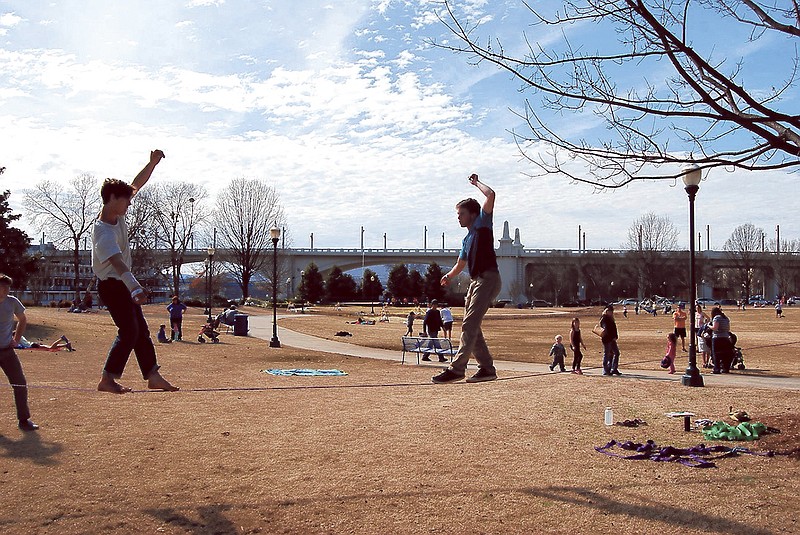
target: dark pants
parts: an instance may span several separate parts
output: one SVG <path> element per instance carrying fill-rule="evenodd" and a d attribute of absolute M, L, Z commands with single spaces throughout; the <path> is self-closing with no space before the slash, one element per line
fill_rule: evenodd
<path fill-rule="evenodd" d="M 722 372 L 726 373 L 729 371 L 733 357 L 733 345 L 729 337 L 714 337 L 712 340 L 712 350 L 713 372 L 718 373 Z"/>
<path fill-rule="evenodd" d="M 612 340 L 608 341 L 603 341 L 604 352 L 603 355 L 603 363 L 604 373 L 608 374 L 614 372 L 618 371 L 618 364 L 620 353 L 616 340 Z"/>
<path fill-rule="evenodd" d="M 174 318 L 170 317 L 171 329 L 171 336 L 173 340 L 182 340 L 182 317 L 178 317 Z"/>
<path fill-rule="evenodd" d="M 562 370 L 565 370 L 564 356 L 560 354 L 556 354 L 554 355 L 553 356 L 553 362 L 551 366 L 553 368 L 558 367 Z"/>
<path fill-rule="evenodd" d="M 442 349 L 437 339 L 438 337 L 439 332 L 438 330 L 434 331 L 429 329 L 428 332 L 428 336 L 432 339 L 430 343 L 429 342 L 429 347 L 432 349 L 437 349 L 441 350 Z"/>
<path fill-rule="evenodd" d="M 118 328 L 118 334 L 110 348 L 104 370 L 110 376 L 116 378 L 121 377 L 131 352 L 135 353 L 142 375 L 146 380 L 158 367 L 155 349 L 140 305 L 136 304 L 131 297 L 130 292 L 122 281 L 115 279 L 101 280 L 98 285 L 98 293 L 105 304 L 115 324 Z"/>
<path fill-rule="evenodd" d="M 573 357 L 572 368 L 573 370 L 581 368 L 581 364 L 583 356 L 581 350 L 578 348 L 573 350 Z"/>
<path fill-rule="evenodd" d="M 30 413 L 28 405 L 28 391 L 26 379 L 23 372 L 20 361 L 13 348 L 0 349 L 0 367 L 6 375 L 13 388 L 18 420 L 24 421 L 30 418 Z"/>

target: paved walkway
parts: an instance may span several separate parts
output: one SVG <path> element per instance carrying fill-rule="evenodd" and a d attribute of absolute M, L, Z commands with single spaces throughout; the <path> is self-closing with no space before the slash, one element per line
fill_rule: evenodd
<path fill-rule="evenodd" d="M 304 334 L 281 327 L 279 320 L 278 326 L 278 336 L 282 345 L 295 348 L 335 354 L 400 362 L 401 350 L 390 350 L 361 346 L 344 342 L 333 341 Z M 735 373 L 716 375 L 708 373 L 703 375 L 705 386 L 726 386 L 786 390 L 800 390 L 800 378 L 794 377 L 758 376 Z M 499 371 L 523 373 L 550 373 L 548 365 L 509 361 L 495 360 L 495 366 Z M 627 373 L 622 365 L 623 378 L 632 378 L 650 380 L 681 382 L 682 374 L 678 370 L 674 376 L 660 370 L 634 370 Z M 250 335 L 267 340 L 272 339 L 272 315 L 251 316 L 249 318 Z M 438 371 L 443 365 L 435 361 L 418 365 L 432 368 L 432 372 Z M 602 370 L 597 368 L 584 369 L 584 374 L 590 376 L 601 376 Z M 416 366 L 416 356 L 406 354 L 406 364 Z M 279 315 L 278 320 L 287 317 L 305 317 L 309 319 L 314 316 L 294 316 Z"/>

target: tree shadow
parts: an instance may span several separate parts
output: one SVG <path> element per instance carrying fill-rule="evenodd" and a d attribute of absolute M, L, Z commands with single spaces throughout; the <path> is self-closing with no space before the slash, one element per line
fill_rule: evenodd
<path fill-rule="evenodd" d="M 171 526 L 175 526 L 185 530 L 189 533 L 233 533 L 237 532 L 236 524 L 229 519 L 224 513 L 233 507 L 229 505 L 210 505 L 206 506 L 198 506 L 196 509 L 199 519 L 193 519 L 173 508 L 145 509 L 144 512 L 154 517 Z"/>
<path fill-rule="evenodd" d="M 548 486 L 549 487 L 523 489 L 524 493 L 557 502 L 561 502 L 574 506 L 594 509 L 603 512 L 651 521 L 663 522 L 681 528 L 692 528 L 717 532 L 736 533 L 743 535 L 772 535 L 773 531 L 722 516 L 714 515 L 674 506 L 667 503 L 648 504 L 630 503 L 612 498 L 612 493 L 602 494 L 580 487 L 570 487 Z"/>
<path fill-rule="evenodd" d="M 55 457 L 63 451 L 63 445 L 56 443 L 42 440 L 40 432 L 24 432 L 20 439 L 14 440 L 6 436 L 0 435 L 0 456 L 20 460 L 29 460 L 36 464 L 47 466 L 57 465 L 58 461 Z"/>

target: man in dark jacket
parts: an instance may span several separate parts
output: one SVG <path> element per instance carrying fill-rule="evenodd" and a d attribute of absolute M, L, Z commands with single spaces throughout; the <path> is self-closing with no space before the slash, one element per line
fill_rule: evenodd
<path fill-rule="evenodd" d="M 438 301 L 434 299 L 430 303 L 430 307 L 427 311 L 423 323 L 423 331 L 431 338 L 438 338 L 439 331 L 442 329 L 443 324 L 440 312 L 438 308 Z M 447 359 L 442 355 L 439 355 L 439 362 L 446 362 Z M 437 341 L 433 341 L 434 347 L 441 349 Z M 429 361 L 430 359 L 426 354 L 421 360 Z"/>

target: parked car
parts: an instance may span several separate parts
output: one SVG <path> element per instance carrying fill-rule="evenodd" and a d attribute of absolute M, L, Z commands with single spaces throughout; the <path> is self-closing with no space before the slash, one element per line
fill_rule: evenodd
<path fill-rule="evenodd" d="M 539 299 L 533 299 L 526 304 L 531 308 L 536 307 L 552 307 L 553 305 L 552 303 L 545 300 Z"/>
<path fill-rule="evenodd" d="M 703 306 L 703 308 L 716 306 L 720 306 L 722 301 L 710 298 L 699 298 L 698 300 L 697 298 L 697 303 Z"/>
<path fill-rule="evenodd" d="M 495 304 L 495 308 L 503 308 L 507 305 L 512 303 L 512 300 L 508 299 L 499 299 Z"/>
<path fill-rule="evenodd" d="M 800 298 L 800 297 L 794 296 L 791 297 L 787 299 L 787 305 L 791 306 L 797 303 Z"/>
<path fill-rule="evenodd" d="M 738 304 L 737 300 L 731 299 L 722 299 L 718 302 L 720 306 L 734 306 L 734 307 L 738 306 Z"/>

